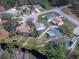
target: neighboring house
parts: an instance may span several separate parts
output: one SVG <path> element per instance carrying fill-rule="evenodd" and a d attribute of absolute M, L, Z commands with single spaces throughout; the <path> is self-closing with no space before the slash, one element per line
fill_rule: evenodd
<path fill-rule="evenodd" d="M 41 31 L 45 29 L 45 25 L 41 23 L 36 23 L 34 24 L 35 26 L 36 31 Z"/>
<path fill-rule="evenodd" d="M 69 50 L 73 49 L 76 45 L 76 41 L 78 41 L 74 38 L 71 38 L 69 37 L 65 39 L 65 47 Z"/>
<path fill-rule="evenodd" d="M 11 8 L 13 9 L 9 9 L 9 10 L 5 12 L 8 13 L 9 13 L 13 15 L 13 16 L 17 16 L 22 12 L 18 10 L 15 8 Z"/>
<path fill-rule="evenodd" d="M 56 17 L 55 19 L 51 20 L 51 22 L 57 25 L 63 25 L 64 23 L 61 17 Z"/>
<path fill-rule="evenodd" d="M 45 20 L 47 20 L 49 23 L 49 21 L 54 19 L 55 18 L 59 16 L 60 15 L 55 14 L 57 13 L 50 12 L 48 14 L 47 12 L 44 16 Z"/>
<path fill-rule="evenodd" d="M 29 36 L 31 34 L 31 30 L 29 26 L 27 25 L 29 24 L 22 23 L 19 27 L 18 26 L 16 30 L 17 32 L 17 33 L 22 35 L 25 36 Z"/>
<path fill-rule="evenodd" d="M 59 36 L 60 34 L 59 29 L 58 31 L 57 26 L 52 26 L 46 33 L 48 36 L 52 38 L 55 37 Z"/>
<path fill-rule="evenodd" d="M 9 33 L 9 32 L 4 29 L 0 29 L 0 39 L 4 39 L 4 38 L 8 37 Z"/>
<path fill-rule="evenodd" d="M 40 9 L 42 7 L 39 5 L 32 5 L 34 9 Z"/>
<path fill-rule="evenodd" d="M 73 33 L 77 36 L 79 36 L 79 27 L 78 27 L 74 29 Z"/>

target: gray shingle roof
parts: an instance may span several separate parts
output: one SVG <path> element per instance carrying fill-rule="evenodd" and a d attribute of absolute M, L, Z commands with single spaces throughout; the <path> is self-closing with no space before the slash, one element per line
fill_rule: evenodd
<path fill-rule="evenodd" d="M 44 24 L 40 23 L 36 23 L 35 25 L 34 23 L 36 30 L 36 31 L 40 31 L 45 29 L 45 28 Z"/>

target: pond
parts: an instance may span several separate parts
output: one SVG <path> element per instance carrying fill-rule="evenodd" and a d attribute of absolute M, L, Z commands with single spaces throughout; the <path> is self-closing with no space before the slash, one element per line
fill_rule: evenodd
<path fill-rule="evenodd" d="M 25 53 L 27 51 L 34 55 L 37 59 L 48 59 L 46 55 L 44 55 L 36 50 L 24 48 L 20 48 L 19 46 L 15 45 L 14 44 L 15 48 L 19 49 L 17 50 L 21 49 L 21 51 Z M 2 49 L 4 50 L 8 48 L 8 44 L 6 43 L 2 43 L 0 44 Z"/>

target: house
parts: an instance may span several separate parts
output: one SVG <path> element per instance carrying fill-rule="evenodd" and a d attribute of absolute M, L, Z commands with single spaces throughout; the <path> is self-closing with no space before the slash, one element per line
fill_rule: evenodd
<path fill-rule="evenodd" d="M 58 16 L 60 16 L 55 13 L 51 12 L 48 13 L 47 12 L 44 16 L 45 20 L 49 21 L 48 22 Z"/>
<path fill-rule="evenodd" d="M 8 13 L 9 13 L 13 15 L 13 16 L 17 16 L 22 12 L 18 10 L 15 8 L 11 8 L 13 9 L 9 9 L 9 10 L 5 12 Z"/>
<path fill-rule="evenodd" d="M 32 5 L 34 9 L 40 9 L 42 7 L 39 5 Z"/>
<path fill-rule="evenodd" d="M 48 36 L 52 38 L 52 37 L 56 37 L 59 36 L 60 33 L 58 29 L 57 28 L 59 27 L 55 26 L 52 26 L 46 33 Z"/>
<path fill-rule="evenodd" d="M 76 45 L 77 40 L 75 38 L 67 37 L 65 40 L 65 47 L 69 50 L 73 49 Z"/>
<path fill-rule="evenodd" d="M 73 33 L 77 36 L 79 36 L 79 27 L 78 27 L 74 29 Z"/>
<path fill-rule="evenodd" d="M 17 32 L 17 33 L 22 35 L 25 36 L 29 36 L 31 34 L 31 30 L 29 26 L 27 25 L 29 24 L 22 23 L 19 27 L 18 26 L 16 30 Z"/>
<path fill-rule="evenodd" d="M 36 31 L 41 31 L 45 29 L 45 28 L 44 24 L 40 23 L 36 23 L 34 24 L 35 26 Z"/>
<path fill-rule="evenodd" d="M 2 39 L 6 38 L 9 34 L 9 32 L 4 29 L 0 29 L 0 39 Z"/>
<path fill-rule="evenodd" d="M 51 22 L 57 25 L 63 25 L 64 23 L 61 17 L 56 17 L 55 19 L 51 20 Z"/>

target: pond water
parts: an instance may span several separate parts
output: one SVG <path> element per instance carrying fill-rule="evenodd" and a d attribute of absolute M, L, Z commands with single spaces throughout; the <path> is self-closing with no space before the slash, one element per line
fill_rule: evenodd
<path fill-rule="evenodd" d="M 21 49 L 21 51 L 25 53 L 27 51 L 34 55 L 37 59 L 48 59 L 46 55 L 44 55 L 36 50 L 30 49 L 32 50 L 24 48 L 22 48 L 18 47 L 20 46 L 14 45 L 16 49 L 17 47 L 18 50 Z M 4 50 L 8 48 L 7 44 L 8 45 L 9 44 L 3 43 L 0 44 L 2 49 Z"/>

